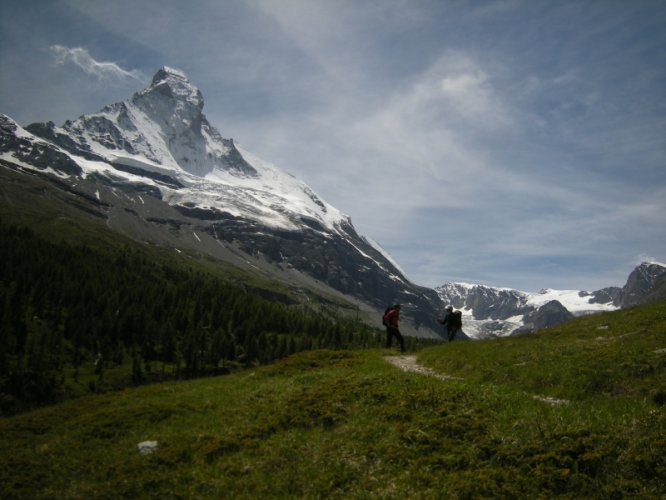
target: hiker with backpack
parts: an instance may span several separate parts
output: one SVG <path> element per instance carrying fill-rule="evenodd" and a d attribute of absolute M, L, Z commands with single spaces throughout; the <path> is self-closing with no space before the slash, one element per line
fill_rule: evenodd
<path fill-rule="evenodd" d="M 400 303 L 386 309 L 383 318 L 383 323 L 386 328 L 387 337 L 386 344 L 386 348 L 391 348 L 393 335 L 396 337 L 400 345 L 401 352 L 405 353 L 404 340 L 399 330 L 399 316 L 401 307 Z"/>
<path fill-rule="evenodd" d="M 455 339 L 456 333 L 462 329 L 462 315 L 461 311 L 453 311 L 453 307 L 449 304 L 446 308 L 447 313 L 443 319 L 438 319 L 438 322 L 444 326 L 447 333 L 448 342 L 451 342 Z"/>

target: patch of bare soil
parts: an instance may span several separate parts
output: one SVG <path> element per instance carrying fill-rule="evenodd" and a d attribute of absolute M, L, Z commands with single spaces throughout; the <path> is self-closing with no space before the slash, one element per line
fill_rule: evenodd
<path fill-rule="evenodd" d="M 417 363 L 416 356 L 412 355 L 405 355 L 401 356 L 388 356 L 384 358 L 387 361 L 403 371 L 416 373 L 437 378 L 441 380 L 449 380 L 458 379 L 455 377 L 438 373 L 431 369 L 423 366 Z"/>

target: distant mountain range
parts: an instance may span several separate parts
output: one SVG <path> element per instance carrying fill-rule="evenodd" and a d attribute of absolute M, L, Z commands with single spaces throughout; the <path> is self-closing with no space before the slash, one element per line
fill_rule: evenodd
<path fill-rule="evenodd" d="M 473 339 L 547 327 L 576 315 L 632 305 L 662 295 L 664 265 L 644 264 L 635 269 L 624 288 L 609 288 L 590 293 L 547 290 L 537 294 L 452 282 L 434 290 L 411 283 L 381 246 L 357 233 L 350 218 L 323 200 L 308 185 L 240 147 L 231 139 L 224 138 L 203 114 L 204 101 L 201 93 L 180 70 L 163 67 L 155 75 L 150 85 L 127 99 L 58 126 L 51 122 L 20 126 L 9 117 L 0 114 L 0 178 L 3 191 L 0 203 L 8 205 L 33 204 L 46 196 L 52 200 L 50 217 L 62 216 L 58 207 L 74 208 L 109 229 L 143 243 L 168 248 L 184 255 L 205 255 L 285 283 L 295 294 L 304 289 L 323 297 L 334 296 L 348 302 L 352 311 L 379 326 L 382 311 L 389 304 L 402 303 L 404 334 L 436 338 L 442 333 L 436 320 L 448 302 L 464 311 L 465 332 Z"/>
<path fill-rule="evenodd" d="M 482 338 L 507 335 L 537 330 L 558 324 L 577 316 L 627 307 L 646 302 L 666 299 L 666 264 L 644 262 L 632 271 L 623 287 L 610 287 L 593 292 L 545 289 L 536 293 L 530 293 L 509 289 L 462 283 L 449 283 L 436 288 L 443 302 L 450 304 L 463 311 L 464 330 L 469 338 Z"/>

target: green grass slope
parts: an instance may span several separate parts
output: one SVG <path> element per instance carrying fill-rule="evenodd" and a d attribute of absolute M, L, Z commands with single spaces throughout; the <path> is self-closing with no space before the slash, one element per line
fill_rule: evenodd
<path fill-rule="evenodd" d="M 0 420 L 0 481 L 3 498 L 264 498 L 287 497 L 310 498 L 556 498 L 659 498 L 666 495 L 666 302 L 613 313 L 591 316 L 531 336 L 444 345 L 419 351 L 419 363 L 454 378 L 448 380 L 399 370 L 384 359 L 388 350 L 348 351 L 314 351 L 296 355 L 275 364 L 222 377 L 156 385 L 90 397 Z M 137 443 L 156 440 L 157 448 L 152 454 L 140 454 Z"/>

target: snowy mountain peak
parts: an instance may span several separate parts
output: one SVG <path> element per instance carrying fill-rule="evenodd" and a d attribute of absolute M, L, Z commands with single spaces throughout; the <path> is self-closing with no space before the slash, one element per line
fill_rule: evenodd
<path fill-rule="evenodd" d="M 152 80 L 151 86 L 156 86 L 159 82 L 170 79 L 175 79 L 189 84 L 189 80 L 185 73 L 178 69 L 167 66 L 162 66 L 155 74 Z"/>
<path fill-rule="evenodd" d="M 178 119 L 191 120 L 200 116 L 204 103 L 203 97 L 199 89 L 190 83 L 186 75 L 180 71 L 166 66 L 158 70 L 154 76 L 151 85 L 146 89 L 134 95 L 132 99 L 134 103 L 144 108 L 145 112 L 156 111 L 151 107 L 154 99 L 165 100 L 173 106 L 173 116 Z"/>
<path fill-rule="evenodd" d="M 637 265 L 637 269 L 649 270 L 650 269 L 660 272 L 660 268 L 662 268 L 666 269 L 666 263 L 662 263 L 657 261 L 643 261 L 638 267 Z"/>
<path fill-rule="evenodd" d="M 129 182 L 147 182 L 159 190 L 161 198 L 170 204 L 217 214 L 258 221 L 269 227 L 293 230 L 306 226 L 312 229 L 344 233 L 343 226 L 353 229 L 349 218 L 317 196 L 307 185 L 273 165 L 236 146 L 232 139 L 225 139 L 208 121 L 202 112 L 203 100 L 201 93 L 181 71 L 165 66 L 156 72 L 151 84 L 127 100 L 106 106 L 98 112 L 82 116 L 59 127 L 50 122 L 28 125 L 28 132 L 51 142 L 60 148 L 92 162 L 84 167 L 85 172 L 107 170 L 110 163 L 114 177 L 130 175 Z M 8 126 L 7 134 L 16 134 L 15 129 Z"/>
<path fill-rule="evenodd" d="M 65 123 L 62 129 L 56 129 L 51 125 L 34 124 L 30 129 L 39 135 L 62 139 L 59 144 L 69 150 L 85 151 L 114 164 L 135 166 L 140 165 L 151 170 L 155 165 L 175 173 L 189 173 L 201 178 L 216 170 L 227 172 L 240 177 L 256 176 L 257 172 L 242 156 L 230 139 L 225 139 L 208 121 L 202 112 L 204 101 L 202 94 L 181 71 L 165 66 L 156 72 L 151 84 L 147 88 L 136 93 L 128 100 L 106 106 L 100 111 Z"/>

